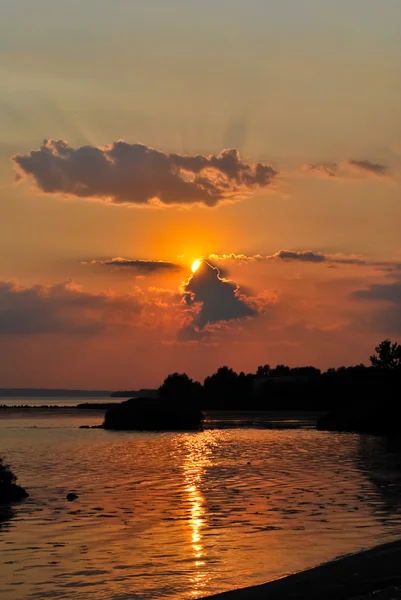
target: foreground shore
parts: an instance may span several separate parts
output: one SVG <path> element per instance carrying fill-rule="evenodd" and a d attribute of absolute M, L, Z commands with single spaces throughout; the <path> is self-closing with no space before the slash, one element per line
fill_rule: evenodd
<path fill-rule="evenodd" d="M 261 585 L 227 592 L 207 597 L 208 599 L 235 600 L 343 600 L 367 600 L 371 598 L 377 600 L 391 600 L 401 598 L 401 540 L 329 562 L 312 569 Z"/>

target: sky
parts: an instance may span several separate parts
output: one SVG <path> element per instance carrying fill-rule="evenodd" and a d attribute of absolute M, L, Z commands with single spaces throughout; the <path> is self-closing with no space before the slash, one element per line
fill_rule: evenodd
<path fill-rule="evenodd" d="M 185 372 L 199 381 L 222 365 L 252 373 L 261 364 L 315 365 L 321 368 L 367 362 L 375 346 L 383 339 L 401 340 L 401 249 L 399 232 L 401 215 L 401 4 L 400 0 L 207 0 L 187 0 L 0 0 L 0 387 L 57 387 L 114 389 L 158 386 L 170 372 Z M 202 263 L 193 274 L 191 266 L 197 259 Z"/>

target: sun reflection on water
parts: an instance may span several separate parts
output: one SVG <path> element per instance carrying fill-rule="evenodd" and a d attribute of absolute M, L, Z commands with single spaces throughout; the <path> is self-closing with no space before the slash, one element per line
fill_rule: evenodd
<path fill-rule="evenodd" d="M 200 596 L 208 581 L 209 577 L 206 566 L 202 532 L 205 525 L 205 518 L 206 514 L 201 486 L 206 466 L 210 463 L 210 448 L 207 442 L 207 435 L 201 434 L 187 437 L 185 445 L 187 453 L 182 466 L 187 485 L 185 489 L 189 506 L 189 517 L 188 522 L 191 547 L 194 560 L 194 570 L 190 577 L 193 588 L 192 589 L 191 596 L 195 598 Z"/>

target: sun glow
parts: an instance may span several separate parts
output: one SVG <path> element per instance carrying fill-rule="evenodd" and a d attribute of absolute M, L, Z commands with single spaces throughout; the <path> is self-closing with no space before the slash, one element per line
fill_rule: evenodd
<path fill-rule="evenodd" d="M 195 260 L 192 264 L 191 268 L 193 273 L 195 273 L 198 269 L 200 266 L 202 262 L 201 260 Z"/>

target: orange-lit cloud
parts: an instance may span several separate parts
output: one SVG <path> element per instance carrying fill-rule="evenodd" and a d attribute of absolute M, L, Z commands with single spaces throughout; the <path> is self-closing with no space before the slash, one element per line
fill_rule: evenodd
<path fill-rule="evenodd" d="M 401 263 L 394 261 L 374 261 L 366 259 L 358 255 L 347 255 L 339 253 L 333 254 L 326 254 L 309 250 L 281 250 L 271 255 L 263 255 L 259 254 L 249 255 L 232 253 L 224 254 L 210 254 L 209 259 L 217 261 L 232 261 L 245 263 L 274 261 L 316 263 L 328 263 L 334 265 L 348 265 L 371 266 L 386 270 L 399 270 L 401 267 Z"/>
<path fill-rule="evenodd" d="M 144 205 L 155 204 L 174 205 L 199 203 L 212 207 L 225 200 L 232 200 L 249 196 L 255 189 L 268 187 L 278 173 L 271 166 L 264 163 L 245 163 L 235 149 L 223 150 L 219 155 L 182 155 L 163 152 L 141 144 L 131 144 L 121 141 L 102 147 L 86 146 L 75 149 L 62 140 L 46 140 L 39 149 L 23 154 L 16 154 L 11 158 L 21 174 L 33 177 L 39 189 L 46 193 L 68 195 L 83 198 L 99 199 L 117 204 Z"/>

